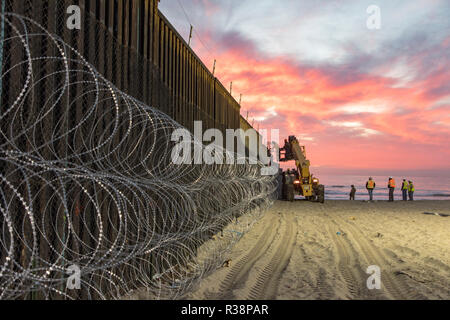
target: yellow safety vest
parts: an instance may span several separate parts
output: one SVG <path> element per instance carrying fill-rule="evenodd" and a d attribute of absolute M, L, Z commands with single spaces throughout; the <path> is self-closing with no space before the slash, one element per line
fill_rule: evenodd
<path fill-rule="evenodd" d="M 414 186 L 411 182 L 411 184 L 409 184 L 409 192 L 414 192 L 415 190 Z"/>
<path fill-rule="evenodd" d="M 408 190 L 409 188 L 408 182 L 404 181 L 406 182 L 403 182 L 402 186 L 402 190 Z"/>
<path fill-rule="evenodd" d="M 369 180 L 367 186 L 368 189 L 374 189 L 375 182 L 373 180 Z"/>

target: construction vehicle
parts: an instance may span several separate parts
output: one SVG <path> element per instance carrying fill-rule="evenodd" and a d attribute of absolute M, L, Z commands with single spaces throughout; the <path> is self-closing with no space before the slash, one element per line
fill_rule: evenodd
<path fill-rule="evenodd" d="M 313 176 L 310 171 L 310 162 L 306 157 L 306 150 L 304 146 L 300 146 L 299 142 L 295 136 L 290 136 L 288 140 L 285 140 L 284 148 L 280 148 L 279 161 L 284 162 L 295 160 L 296 166 L 296 170 L 288 170 L 286 177 L 287 181 L 287 199 L 293 201 L 295 194 L 301 195 L 309 201 L 314 201 L 324 203 L 325 197 L 325 190 L 324 185 L 319 184 L 319 179 Z"/>

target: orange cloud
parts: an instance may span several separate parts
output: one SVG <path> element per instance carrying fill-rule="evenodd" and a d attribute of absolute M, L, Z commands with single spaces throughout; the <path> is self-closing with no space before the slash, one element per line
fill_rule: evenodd
<path fill-rule="evenodd" d="M 449 103 L 432 108 L 448 92 L 449 74 L 446 70 L 435 72 L 423 79 L 408 82 L 405 86 L 398 85 L 397 79 L 387 76 L 354 71 L 345 67 L 340 68 L 302 64 L 283 57 L 267 57 L 260 53 L 249 43 L 235 35 L 215 42 L 206 34 L 202 34 L 204 38 L 215 44 L 215 56 L 199 44 L 195 49 L 208 66 L 217 58 L 216 74 L 227 88 L 233 80 L 233 94 L 236 98 L 243 93 L 242 114 L 250 113 L 250 122 L 255 119 L 255 127 L 280 129 L 283 138 L 293 134 L 303 138 L 314 165 L 350 168 L 398 168 L 407 169 L 437 167 L 449 167 L 450 146 L 450 134 Z M 409 68 L 416 68 L 425 57 L 418 56 Z M 380 69 L 389 70 L 391 61 L 386 61 Z M 448 46 L 448 39 L 441 45 Z"/>

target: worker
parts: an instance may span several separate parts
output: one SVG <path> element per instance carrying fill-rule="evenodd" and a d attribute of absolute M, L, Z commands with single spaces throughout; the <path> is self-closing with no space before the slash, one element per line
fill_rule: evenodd
<path fill-rule="evenodd" d="M 402 186 L 402 193 L 403 201 L 407 201 L 408 199 L 408 195 L 409 185 L 407 181 L 405 180 L 407 179 L 403 179 Z"/>
<path fill-rule="evenodd" d="M 366 184 L 366 189 L 368 190 L 369 196 L 369 201 L 373 201 L 373 192 L 376 187 L 376 184 L 372 177 L 370 177 Z"/>
<path fill-rule="evenodd" d="M 283 181 L 283 171 L 280 167 L 277 178 L 277 198 L 278 200 L 282 200 Z"/>
<path fill-rule="evenodd" d="M 294 178 L 293 173 L 294 175 L 294 170 L 292 170 L 292 172 L 288 169 L 286 176 L 286 192 L 287 200 L 291 202 L 295 201 L 294 200 Z"/>
<path fill-rule="evenodd" d="M 409 199 L 410 201 L 414 201 L 414 195 L 415 189 L 414 185 L 412 181 L 409 181 L 409 185 L 408 189 Z"/>
<path fill-rule="evenodd" d="M 355 186 L 353 184 L 351 187 L 350 197 L 350 201 L 355 200 L 356 190 Z"/>
<path fill-rule="evenodd" d="M 389 193 L 389 201 L 392 202 L 394 201 L 394 196 L 395 186 L 396 188 L 395 180 L 391 177 L 389 177 L 388 185 Z"/>

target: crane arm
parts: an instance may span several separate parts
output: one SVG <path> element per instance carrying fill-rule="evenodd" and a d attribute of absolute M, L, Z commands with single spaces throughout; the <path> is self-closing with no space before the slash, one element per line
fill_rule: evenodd
<path fill-rule="evenodd" d="M 304 179 L 306 178 L 309 179 L 311 175 L 309 170 L 310 166 L 310 161 L 306 157 L 305 147 L 300 146 L 298 139 L 294 136 L 290 136 L 289 141 L 285 140 L 285 147 L 281 149 L 284 151 L 284 156 L 280 154 L 280 161 L 288 161 L 295 160 L 297 169 L 301 178 Z"/>
<path fill-rule="evenodd" d="M 296 165 L 300 175 L 302 179 L 308 178 L 309 179 L 311 175 L 310 172 L 310 161 L 306 159 L 306 154 L 305 149 L 300 146 L 298 141 L 299 140 L 295 139 L 291 141 L 291 149 L 294 155 L 294 157 L 296 161 Z"/>
<path fill-rule="evenodd" d="M 279 158 L 280 162 L 285 162 L 295 160 L 298 174 L 299 180 L 294 181 L 294 189 L 299 191 L 300 195 L 304 196 L 311 201 L 317 201 L 323 203 L 325 199 L 325 193 L 324 186 L 319 184 L 319 179 L 313 177 L 310 171 L 310 161 L 307 159 L 306 154 L 305 147 L 301 146 L 295 136 L 290 136 L 289 140 L 285 140 L 285 144 L 283 148 L 280 148 L 280 156 Z M 292 190 L 290 199 L 294 200 L 293 192 Z"/>

